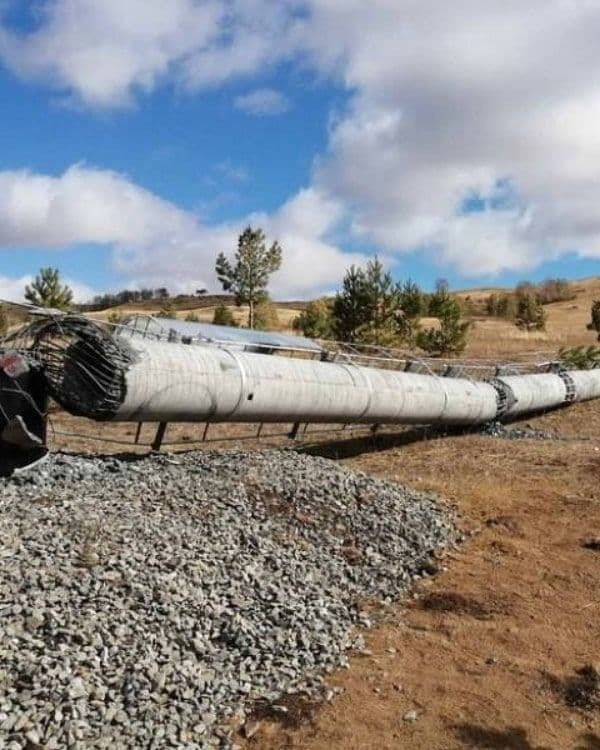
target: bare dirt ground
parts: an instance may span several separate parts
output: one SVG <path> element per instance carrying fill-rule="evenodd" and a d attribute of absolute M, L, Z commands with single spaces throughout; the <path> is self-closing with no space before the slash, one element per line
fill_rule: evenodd
<path fill-rule="evenodd" d="M 293 700 L 283 723 L 261 714 L 258 732 L 245 744 L 252 749 L 352 750 L 488 748 L 492 750 L 600 749 L 600 714 L 594 672 L 581 676 L 576 671 L 600 661 L 600 536 L 600 404 L 580 404 L 529 421 L 534 427 L 558 432 L 562 441 L 506 440 L 470 435 L 425 440 L 410 430 L 377 438 L 314 436 L 304 449 L 342 461 L 344 465 L 435 493 L 455 507 L 470 538 L 458 551 L 440 562 L 440 571 L 418 588 L 418 598 L 373 614 L 378 623 L 366 636 L 369 653 L 353 656 L 350 669 L 331 676 L 327 683 L 343 688 L 343 693 L 320 709 Z M 131 440 L 131 427 L 111 425 L 108 429 L 121 430 L 123 439 Z M 173 426 L 177 438 L 199 427 Z M 229 428 L 229 438 L 251 428 Z M 263 444 L 282 444 L 282 438 L 266 438 Z M 62 426 L 69 419 L 57 414 L 55 424 Z M 85 449 L 99 450 L 91 441 Z"/>
<path fill-rule="evenodd" d="M 284 748 L 356 750 L 486 748 L 501 750 L 600 749 L 600 719 L 595 682 L 576 672 L 600 659 L 600 554 L 593 539 L 600 534 L 600 450 L 599 446 L 600 410 L 597 404 L 585 404 L 532 420 L 534 426 L 558 431 L 568 441 L 501 440 L 471 435 L 405 444 L 405 438 L 384 438 L 377 451 L 360 440 L 315 448 L 322 455 L 338 455 L 347 466 L 436 493 L 457 508 L 464 526 L 473 534 L 458 552 L 441 562 L 441 571 L 418 588 L 418 599 L 391 608 L 367 638 L 370 655 L 355 655 L 349 671 L 332 676 L 329 684 L 344 688 L 342 695 L 295 727 L 265 722 L 247 746 L 261 750 Z"/>

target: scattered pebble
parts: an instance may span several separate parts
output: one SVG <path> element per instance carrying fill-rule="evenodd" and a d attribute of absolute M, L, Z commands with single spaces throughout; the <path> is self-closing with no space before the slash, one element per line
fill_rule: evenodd
<path fill-rule="evenodd" d="M 260 730 L 261 724 L 260 722 L 249 722 L 244 725 L 243 731 L 245 739 L 250 739 Z"/>

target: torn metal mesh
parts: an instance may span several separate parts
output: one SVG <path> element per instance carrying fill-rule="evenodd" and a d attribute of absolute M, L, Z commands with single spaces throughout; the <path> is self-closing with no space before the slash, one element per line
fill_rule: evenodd
<path fill-rule="evenodd" d="M 113 417 L 124 400 L 126 391 L 125 374 L 129 366 L 135 359 L 135 353 L 126 341 L 114 338 L 100 326 L 81 317 L 68 316 L 36 324 L 31 332 L 33 340 L 31 351 L 40 363 L 51 395 L 61 406 L 74 415 L 83 416 L 97 420 L 106 420 Z"/>

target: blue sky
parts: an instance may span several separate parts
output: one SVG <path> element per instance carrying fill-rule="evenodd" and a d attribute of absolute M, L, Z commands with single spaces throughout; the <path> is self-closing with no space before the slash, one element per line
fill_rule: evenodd
<path fill-rule="evenodd" d="M 456 289 L 557 276 L 575 278 L 599 273 L 600 244 L 599 187 L 600 141 L 595 123 L 600 110 L 600 94 L 595 78 L 600 10 L 560 4 L 506 2 L 503 13 L 468 0 L 458 0 L 449 14 L 432 0 L 382 0 L 378 3 L 311 0 L 107 0 L 101 4 L 90 0 L 3 0 L 0 35 L 0 296 L 17 298 L 24 283 L 43 265 L 58 266 L 81 297 L 129 286 L 167 286 L 175 292 L 192 291 L 199 285 L 218 290 L 213 268 L 217 251 L 233 252 L 237 235 L 246 223 L 259 224 L 284 246 L 284 267 L 272 282 L 275 297 L 307 297 L 336 289 L 346 267 L 378 253 L 398 278 L 411 277 L 428 289 L 443 275 Z M 560 41 L 561 61 L 551 52 Z"/>

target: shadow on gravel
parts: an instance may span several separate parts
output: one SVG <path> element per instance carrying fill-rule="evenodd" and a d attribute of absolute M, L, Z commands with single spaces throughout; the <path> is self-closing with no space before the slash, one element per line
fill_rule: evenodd
<path fill-rule="evenodd" d="M 400 433 L 372 435 L 333 441 L 329 440 L 324 442 L 301 445 L 296 448 L 297 452 L 313 456 L 332 459 L 340 459 L 356 457 L 365 453 L 374 452 L 400 447 L 432 439 L 438 439 L 465 434 L 465 429 L 441 430 L 430 427 L 420 427 L 409 429 Z"/>
<path fill-rule="evenodd" d="M 470 724 L 462 724 L 454 727 L 457 738 L 463 742 L 466 747 L 476 748 L 480 750 L 552 750 L 552 748 L 542 745 L 533 745 L 528 739 L 526 731 L 519 727 L 512 727 L 505 730 L 490 729 Z"/>
<path fill-rule="evenodd" d="M 334 459 L 352 458 L 364 454 L 408 445 L 424 441 L 472 435 L 492 438 L 517 440 L 524 439 L 543 441 L 557 441 L 566 439 L 557 434 L 537 429 L 529 424 L 519 427 L 518 423 L 524 416 L 520 415 L 515 421 L 494 422 L 484 425 L 464 426 L 419 426 L 390 434 L 377 433 L 343 440 L 338 439 L 298 446 L 296 450 L 300 453 Z M 510 428 L 511 424 L 518 425 Z"/>
<path fill-rule="evenodd" d="M 153 455 L 150 452 L 142 454 L 143 453 L 124 452 L 120 453 L 103 453 L 95 452 L 92 454 L 89 452 L 80 452 L 65 450 L 60 450 L 55 452 L 57 452 L 73 458 L 103 460 L 108 462 L 115 461 L 134 464 L 147 459 L 149 455 Z M 166 453 L 162 455 L 169 456 Z"/>

